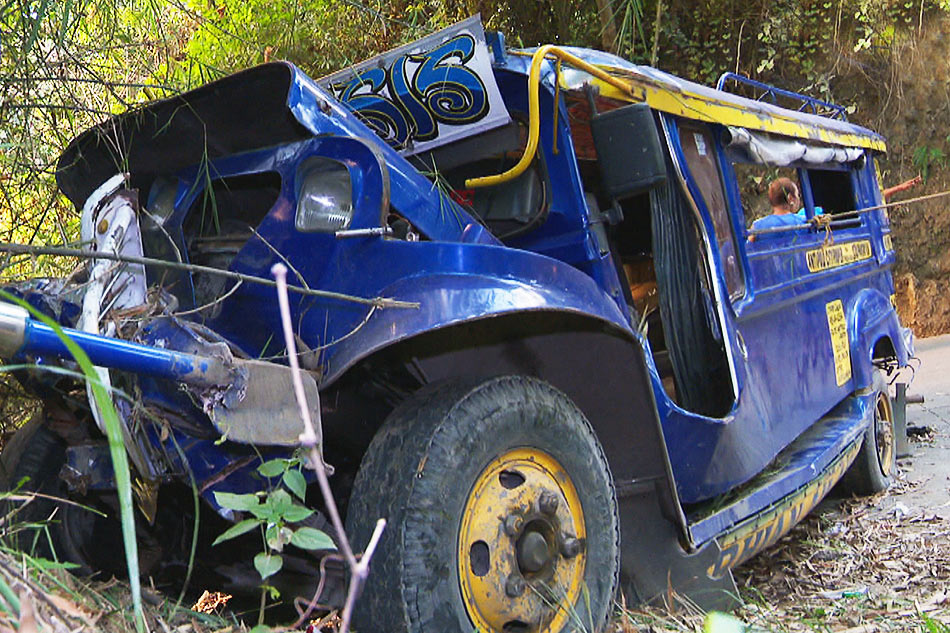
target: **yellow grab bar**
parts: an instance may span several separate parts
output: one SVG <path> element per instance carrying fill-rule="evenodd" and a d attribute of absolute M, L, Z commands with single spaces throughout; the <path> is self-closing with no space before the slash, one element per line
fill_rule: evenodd
<path fill-rule="evenodd" d="M 524 153 L 515 166 L 500 174 L 468 179 L 464 182 L 467 188 L 473 188 L 489 186 L 505 183 L 518 177 L 526 170 L 534 158 L 538 147 L 540 125 L 539 116 L 539 89 L 541 64 L 547 56 L 551 55 L 602 80 L 621 91 L 635 96 L 637 93 L 630 84 L 581 59 L 554 45 L 541 46 L 533 55 L 528 80 L 529 114 L 529 127 L 528 138 Z M 559 104 L 555 103 L 555 109 Z"/>

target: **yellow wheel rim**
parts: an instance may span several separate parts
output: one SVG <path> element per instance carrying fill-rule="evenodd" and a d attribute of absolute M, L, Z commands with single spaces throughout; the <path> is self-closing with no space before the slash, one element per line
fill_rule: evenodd
<path fill-rule="evenodd" d="M 562 630 L 570 617 L 581 591 L 586 563 L 586 531 L 580 499 L 567 472 L 553 457 L 537 449 L 519 448 L 507 452 L 493 460 L 476 479 L 464 507 L 458 538 L 458 566 L 461 592 L 466 610 L 476 629 L 484 633 L 517 630 L 526 633 L 556 633 Z"/>
<path fill-rule="evenodd" d="M 875 426 L 875 440 L 877 451 L 877 455 L 882 473 L 887 477 L 891 475 L 895 443 L 893 413 L 891 403 L 887 394 L 882 392 L 878 394 L 876 405 Z"/>

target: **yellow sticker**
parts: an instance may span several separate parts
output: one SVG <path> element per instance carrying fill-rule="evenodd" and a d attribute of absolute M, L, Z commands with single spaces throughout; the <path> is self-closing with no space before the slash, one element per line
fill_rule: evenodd
<path fill-rule="evenodd" d="M 817 249 L 806 251 L 806 261 L 809 272 L 818 272 L 832 268 L 842 266 L 870 258 L 872 254 L 870 240 L 861 240 L 850 242 L 823 246 Z"/>
<path fill-rule="evenodd" d="M 841 300 L 836 300 L 826 304 L 826 310 L 834 361 L 836 381 L 838 386 L 842 386 L 850 380 L 852 374 L 847 326 Z"/>
<path fill-rule="evenodd" d="M 890 251 L 894 250 L 891 234 L 888 233 L 883 236 L 883 242 L 885 250 Z"/>

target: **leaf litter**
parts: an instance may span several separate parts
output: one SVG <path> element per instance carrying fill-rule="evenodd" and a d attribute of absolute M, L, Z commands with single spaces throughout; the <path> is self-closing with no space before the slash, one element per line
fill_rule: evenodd
<path fill-rule="evenodd" d="M 950 633 L 950 522 L 924 506 L 910 509 L 901 502 L 883 503 L 889 496 L 902 495 L 930 482 L 909 481 L 904 476 L 887 492 L 867 498 L 831 499 L 822 504 L 776 544 L 733 571 L 744 603 L 734 614 L 751 627 L 749 631 L 856 633 L 899 631 Z M 611 633 L 703 631 L 704 613 L 679 598 L 672 609 L 655 608 L 621 609 L 611 626 Z"/>

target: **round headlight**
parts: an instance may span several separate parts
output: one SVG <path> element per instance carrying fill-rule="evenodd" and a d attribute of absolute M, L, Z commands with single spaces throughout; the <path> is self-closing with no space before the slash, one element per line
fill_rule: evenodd
<path fill-rule="evenodd" d="M 297 230 L 307 232 L 334 232 L 348 228 L 352 218 L 353 212 L 351 179 L 347 167 L 340 162 L 324 158 L 312 158 L 301 168 L 302 182 L 299 192 L 295 223 Z"/>

